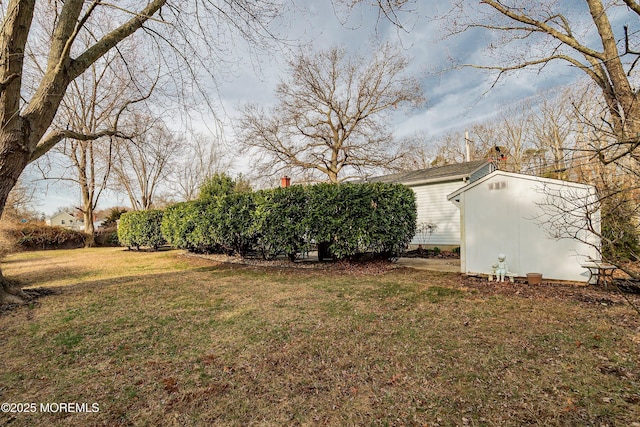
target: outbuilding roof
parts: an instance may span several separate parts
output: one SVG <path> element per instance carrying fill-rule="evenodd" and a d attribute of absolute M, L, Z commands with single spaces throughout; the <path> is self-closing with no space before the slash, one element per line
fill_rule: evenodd
<path fill-rule="evenodd" d="M 497 170 L 473 182 L 458 189 L 447 196 L 448 201 L 457 197 L 461 194 L 483 183 L 483 182 L 496 176 L 500 176 L 509 177 L 515 179 L 526 180 L 533 181 L 540 184 L 558 184 L 566 186 L 587 189 L 591 191 L 595 191 L 595 187 L 591 185 L 569 181 L 550 178 L 546 178 L 537 176 L 504 171 L 500 170 Z"/>
<path fill-rule="evenodd" d="M 368 178 L 367 182 L 378 182 L 401 183 L 409 186 L 430 183 L 449 181 L 468 178 L 475 172 L 490 163 L 486 160 L 473 161 L 411 171 L 398 173 L 394 174 Z"/>

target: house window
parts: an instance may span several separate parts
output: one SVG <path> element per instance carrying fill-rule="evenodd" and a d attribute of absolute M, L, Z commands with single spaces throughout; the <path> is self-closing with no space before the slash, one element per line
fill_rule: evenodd
<path fill-rule="evenodd" d="M 65 224 L 65 220 L 61 220 L 61 224 L 64 225 Z"/>

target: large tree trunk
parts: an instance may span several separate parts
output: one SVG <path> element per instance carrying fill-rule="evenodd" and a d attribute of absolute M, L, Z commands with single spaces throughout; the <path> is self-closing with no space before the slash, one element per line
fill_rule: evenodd
<path fill-rule="evenodd" d="M 37 0 L 9 0 L 1 20 L 0 35 L 0 216 L 3 211 L 9 194 L 29 161 L 46 152 L 64 137 L 75 137 L 72 131 L 57 131 L 48 138 L 44 135 L 50 127 L 70 82 L 86 71 L 88 67 L 141 27 L 164 6 L 167 0 L 153 0 L 137 13 L 133 13 L 130 19 L 107 33 L 75 58 L 71 57 L 72 48 L 82 25 L 86 24 L 91 14 L 101 2 L 95 2 L 86 9 L 84 0 L 68 0 L 61 3 L 51 38 L 46 69 L 30 100 L 23 100 L 22 78 L 25 73 L 24 60 L 30 56 L 25 54 Z M 0 302 L 19 302 L 28 298 L 19 288 L 3 278 L 0 271 Z M 85 15 L 81 20 L 80 16 L 84 10 Z"/>
<path fill-rule="evenodd" d="M 5 132 L 0 132 L 0 214 L 3 212 L 8 196 L 28 162 L 30 157 L 30 154 L 23 144 L 20 144 L 20 130 Z M 0 269 L 0 304 L 7 303 L 23 303 L 29 298 L 18 286 L 4 278 Z"/>
<path fill-rule="evenodd" d="M 31 298 L 26 294 L 24 293 L 20 287 L 16 284 L 6 279 L 2 274 L 0 269 L 0 282 L 2 286 L 0 288 L 0 304 L 23 304 Z"/>
<path fill-rule="evenodd" d="M 84 209 L 83 216 L 84 223 L 85 243 L 85 248 L 93 247 L 95 244 L 95 230 L 93 220 L 93 209 Z"/>

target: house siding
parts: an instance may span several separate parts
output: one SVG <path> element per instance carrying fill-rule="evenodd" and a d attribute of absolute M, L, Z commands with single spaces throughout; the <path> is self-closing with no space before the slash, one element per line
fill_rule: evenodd
<path fill-rule="evenodd" d="M 83 221 L 77 219 L 73 216 L 67 213 L 61 213 L 46 220 L 46 224 L 50 226 L 57 226 L 65 228 L 74 229 L 81 229 L 83 226 Z"/>
<path fill-rule="evenodd" d="M 458 209 L 446 199 L 448 195 L 462 187 L 468 182 L 472 182 L 481 179 L 495 170 L 496 165 L 485 160 L 475 160 L 475 161 L 441 166 L 376 177 L 368 178 L 368 182 L 384 182 L 401 183 L 411 188 L 416 195 L 417 213 L 417 223 L 431 223 L 437 226 L 436 230 L 429 236 L 424 236 L 419 233 L 412 239 L 412 245 L 447 246 L 460 246 L 461 238 L 460 216 Z"/>
<path fill-rule="evenodd" d="M 426 222 L 435 224 L 437 228 L 425 243 L 419 234 L 413 237 L 412 244 L 441 245 L 449 245 L 460 246 L 460 213 L 458 208 L 447 200 L 447 195 L 461 188 L 465 183 L 461 180 L 410 187 L 416 195 L 416 200 L 418 208 L 417 213 L 417 223 Z"/>

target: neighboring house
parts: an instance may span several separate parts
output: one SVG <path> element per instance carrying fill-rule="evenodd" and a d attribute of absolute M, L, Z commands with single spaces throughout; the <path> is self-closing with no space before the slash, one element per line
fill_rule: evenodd
<path fill-rule="evenodd" d="M 461 272 L 469 274 L 491 274 L 492 265 L 498 263 L 498 254 L 504 253 L 509 270 L 519 276 L 524 276 L 528 273 L 542 273 L 542 278 L 584 282 L 589 279 L 588 270 L 580 266 L 588 257 L 597 258 L 600 241 L 596 235 L 586 230 L 586 218 L 591 219 L 594 230 L 599 230 L 600 217 L 595 188 L 589 185 L 506 172 L 497 170 L 466 186 L 451 193 L 448 198 L 459 210 L 461 229 Z"/>
<path fill-rule="evenodd" d="M 377 177 L 369 178 L 367 182 L 380 182 L 401 183 L 411 188 L 416 195 L 418 225 L 426 223 L 432 224 L 436 227 L 426 243 L 418 233 L 412 241 L 412 245 L 425 244 L 442 248 L 460 246 L 460 216 L 458 208 L 447 201 L 447 195 L 466 185 L 475 181 L 497 169 L 494 164 L 485 160 L 473 161 Z"/>
<path fill-rule="evenodd" d="M 55 215 L 51 217 L 46 220 L 46 224 L 50 226 L 58 226 L 71 229 L 82 229 L 84 225 L 83 221 L 66 212 L 62 212 Z"/>

